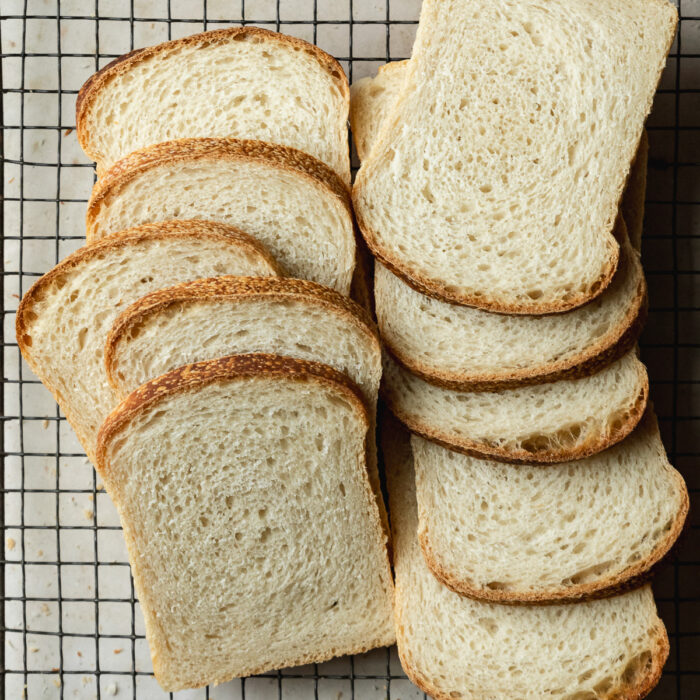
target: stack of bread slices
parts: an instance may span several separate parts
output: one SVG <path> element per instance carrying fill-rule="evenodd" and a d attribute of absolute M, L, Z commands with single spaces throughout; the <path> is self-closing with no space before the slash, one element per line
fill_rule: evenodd
<path fill-rule="evenodd" d="M 105 67 L 84 85 L 77 102 L 79 143 L 97 164 L 97 179 L 87 210 L 87 244 L 34 283 L 17 312 L 17 338 L 25 359 L 54 395 L 119 510 L 156 676 L 171 692 L 398 642 L 405 671 L 436 698 L 639 698 L 657 683 L 669 645 L 646 580 L 677 538 L 689 509 L 685 483 L 667 461 L 648 399 L 648 378 L 635 350 L 646 307 L 646 289 L 639 256 L 646 160 L 643 126 L 675 27 L 675 13 L 665 0 L 424 0 L 413 57 L 355 85 L 352 97 L 341 66 L 318 47 L 252 26 L 209 32 L 134 52 Z M 387 415 L 383 432 L 393 531 L 394 583 L 388 556 L 389 527 L 380 488 L 374 432 L 381 375 L 386 405 L 413 436 Z M 356 240 L 353 204 L 361 232 L 377 260 L 373 294 L 380 331 L 371 319 L 372 293 Z M 349 112 L 362 166 L 351 194 L 347 126 Z"/>
<path fill-rule="evenodd" d="M 356 271 L 355 228 L 351 205 L 348 133 L 349 84 L 337 60 L 303 41 L 250 26 L 204 33 L 134 52 L 108 65 L 84 84 L 77 101 L 77 130 L 82 148 L 97 164 L 97 180 L 87 208 L 87 244 L 39 279 L 23 297 L 16 320 L 18 343 L 27 362 L 54 395 L 119 511 L 157 679 L 165 690 L 174 691 L 393 644 L 393 583 L 388 553 L 388 523 L 379 485 L 374 427 L 382 363 L 377 329 L 367 310 L 369 281 Z"/>
<path fill-rule="evenodd" d="M 376 261 L 374 299 L 384 350 L 383 398 L 394 417 L 382 426 L 394 547 L 397 640 L 403 667 L 416 684 L 436 698 L 641 698 L 657 683 L 668 652 L 668 639 L 647 584 L 651 572 L 678 539 L 689 507 L 685 482 L 667 459 L 648 397 L 648 377 L 635 345 L 646 313 L 646 287 L 639 257 L 645 189 L 647 147 L 644 124 L 676 27 L 676 9 L 665 0 L 550 0 L 424 0 L 411 59 L 383 66 L 376 77 L 358 80 L 351 90 L 351 124 L 361 165 L 353 189 L 354 214 Z"/>

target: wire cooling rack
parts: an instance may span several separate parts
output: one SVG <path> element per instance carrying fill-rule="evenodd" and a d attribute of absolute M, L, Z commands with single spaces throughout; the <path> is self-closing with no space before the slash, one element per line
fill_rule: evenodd
<path fill-rule="evenodd" d="M 56 405 L 20 358 L 14 335 L 14 315 L 20 296 L 40 274 L 83 243 L 85 205 L 93 180 L 92 166 L 79 150 L 74 129 L 76 91 L 89 75 L 117 56 L 132 49 L 208 29 L 239 24 L 255 24 L 310 40 L 339 58 L 351 81 L 376 72 L 381 63 L 409 57 L 421 0 L 0 0 L 0 22 L 3 140 L 3 389 L 4 403 L 2 517 L 5 528 L 2 624 L 4 636 L 0 657 L 6 698 L 129 698 L 149 700 L 166 697 L 152 677 L 149 654 L 115 510 Z M 700 491 L 700 283 L 700 0 L 678 0 L 682 22 L 649 122 L 651 149 L 644 252 L 651 302 L 649 322 L 642 340 L 642 354 L 650 369 L 652 393 L 671 460 L 685 475 L 692 495 Z M 403 676 L 394 648 L 279 672 L 207 689 L 176 694 L 176 698 L 236 698 L 406 700 L 426 697 Z M 671 639 L 671 655 L 661 682 L 652 696 L 655 700 L 700 699 L 700 523 L 691 526 L 678 557 L 656 578 L 655 593 Z"/>

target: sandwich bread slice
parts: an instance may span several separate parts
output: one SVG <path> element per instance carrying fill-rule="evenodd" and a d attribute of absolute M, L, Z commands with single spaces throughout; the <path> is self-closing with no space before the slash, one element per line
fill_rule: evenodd
<path fill-rule="evenodd" d="M 361 393 L 344 375 L 322 364 L 263 354 L 231 356 L 182 367 L 146 384 L 127 397 L 105 421 L 98 438 L 97 466 L 121 519 L 157 681 L 168 691 L 202 686 L 284 667 L 316 662 L 393 643 L 392 582 L 385 537 L 365 469 L 365 441 L 369 422 Z"/>

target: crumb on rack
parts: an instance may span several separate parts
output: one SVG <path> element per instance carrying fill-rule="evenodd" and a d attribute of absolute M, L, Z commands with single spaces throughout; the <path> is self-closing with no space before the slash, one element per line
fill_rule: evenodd
<path fill-rule="evenodd" d="M 12 538 L 8 537 L 6 541 L 7 548 L 11 551 L 15 549 L 16 545 L 16 541 Z"/>

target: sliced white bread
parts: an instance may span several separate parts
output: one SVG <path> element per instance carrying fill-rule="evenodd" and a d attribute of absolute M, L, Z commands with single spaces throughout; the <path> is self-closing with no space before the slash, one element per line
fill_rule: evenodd
<path fill-rule="evenodd" d="M 335 59 L 315 46 L 297 38 L 250 26 L 216 30 L 182 38 L 132 52 L 115 60 L 91 77 L 80 90 L 76 108 L 77 137 L 85 153 L 97 163 L 98 177 L 126 154 L 153 144 L 185 137 L 228 137 L 263 140 L 299 149 L 326 163 L 346 182 L 351 181 L 346 127 L 349 105 L 349 88 L 343 69 Z"/>
<path fill-rule="evenodd" d="M 488 392 L 458 391 L 430 384 L 401 367 L 385 353 L 382 392 L 391 411 L 414 433 L 464 453 L 515 463 L 553 463 L 574 460 L 595 454 L 624 439 L 635 427 L 644 413 L 648 395 L 648 378 L 645 368 L 633 350 L 597 373 L 584 377 Z"/>
<path fill-rule="evenodd" d="M 575 308 L 601 293 L 610 281 L 617 265 L 618 247 L 612 233 L 620 198 L 676 25 L 677 10 L 666 0 L 607 2 L 557 0 L 544 7 L 538 1 L 480 0 L 472 2 L 425 0 L 405 83 L 357 177 L 354 189 L 355 208 L 361 230 L 374 254 L 415 288 L 448 301 L 510 313 L 547 313 Z"/>
<path fill-rule="evenodd" d="M 376 403 L 381 375 L 381 349 L 375 326 L 368 313 L 352 300 L 330 289 L 309 281 L 276 277 L 243 277 L 224 276 L 187 282 L 150 293 L 124 309 L 115 321 L 106 342 L 105 363 L 109 381 L 122 398 L 147 381 L 183 365 L 233 354 L 268 353 L 322 362 L 346 374 L 361 390 L 369 407 Z"/>
<path fill-rule="evenodd" d="M 119 162 L 95 184 L 88 206 L 86 220 L 88 242 L 113 232 L 144 223 L 172 219 L 199 218 L 218 221 L 241 228 L 264 244 L 289 276 L 312 280 L 345 294 L 349 294 L 355 261 L 355 233 L 348 191 L 340 179 L 324 164 L 299 151 L 258 141 L 242 141 L 231 139 L 184 139 L 156 145 L 131 154 Z"/>
<path fill-rule="evenodd" d="M 402 365 L 429 382 L 455 389 L 485 389 L 528 384 L 590 374 L 629 351 L 636 341 L 646 318 L 646 284 L 638 253 L 632 249 L 620 218 L 619 227 L 623 241 L 620 263 L 611 283 L 599 297 L 583 307 L 561 314 L 536 316 L 495 314 L 479 309 L 451 304 L 427 296 L 413 289 L 380 263 L 375 266 L 375 307 L 382 337 L 389 351 Z"/>
<path fill-rule="evenodd" d="M 368 435 L 368 465 L 370 478 L 384 523 L 388 527 L 378 474 L 375 433 L 377 400 L 382 369 L 381 348 L 376 328 L 368 313 L 353 301 L 329 288 L 304 280 L 265 277 L 219 277 L 188 282 L 151 293 L 124 309 L 114 323 L 105 344 L 105 364 L 108 380 L 121 399 L 149 380 L 186 364 L 236 354 L 269 353 L 327 364 L 349 377 L 361 390 L 367 406 L 370 419 L 370 431 Z"/>
<path fill-rule="evenodd" d="M 278 269 L 273 259 L 256 240 L 227 225 L 197 220 L 165 222 L 140 226 L 86 246 L 71 254 L 33 284 L 23 297 L 16 314 L 16 336 L 22 355 L 35 373 L 52 393 L 77 435 L 89 458 L 94 462 L 97 433 L 101 423 L 119 400 L 107 380 L 103 354 L 106 339 L 113 322 L 122 310 L 145 294 L 183 281 L 226 274 L 271 276 L 277 274 Z"/>
<path fill-rule="evenodd" d="M 119 512 L 138 596 L 143 610 L 155 675 L 162 687 L 170 691 L 216 683 L 277 668 L 320 661 L 393 643 L 392 599 L 393 589 L 385 538 L 365 470 L 365 440 L 369 422 L 361 393 L 343 374 L 318 363 L 260 354 L 235 356 L 184 366 L 138 388 L 108 417 L 99 435 L 98 469 Z"/>
<path fill-rule="evenodd" d="M 629 247 L 625 223 L 628 216 L 634 228 L 628 235 L 636 241 L 641 238 L 648 143 L 644 135 L 634 161 L 621 206 L 622 218 L 618 218 L 616 236 L 621 243 L 621 255 L 618 268 L 608 288 L 594 301 L 579 309 L 554 316 L 507 316 L 443 302 L 416 291 L 378 262 L 375 268 L 375 296 L 377 317 L 384 342 L 395 358 L 404 366 L 428 381 L 452 388 L 479 389 L 546 381 L 576 375 L 584 375 L 624 354 L 636 341 L 646 316 L 646 286 L 639 258 Z M 358 155 L 365 160 L 388 111 L 400 92 L 409 61 L 401 61 L 381 66 L 376 77 L 359 79 L 351 88 L 351 121 Z"/>
<path fill-rule="evenodd" d="M 384 429 L 383 440 L 389 490 L 394 547 L 396 635 L 402 667 L 414 683 L 437 700 L 477 700 L 511 698 L 538 700 L 545 697 L 563 700 L 640 700 L 658 683 L 669 649 L 665 627 L 658 617 L 650 586 L 603 600 L 545 606 L 510 606 L 471 600 L 452 591 L 434 578 L 423 557 L 417 535 L 418 523 L 412 459 L 407 434 Z"/>
<path fill-rule="evenodd" d="M 493 602 L 543 603 L 605 596 L 639 584 L 672 547 L 683 528 L 690 504 L 684 479 L 668 462 L 655 418 L 649 409 L 636 430 L 617 446 L 583 460 L 555 465 L 502 465 L 455 452 L 413 435 L 411 442 L 415 466 L 419 521 L 418 536 L 428 565 L 440 581 L 458 593 Z"/>
<path fill-rule="evenodd" d="M 354 82 L 350 88 L 350 122 L 352 134 L 358 157 L 362 163 L 366 160 L 385 120 L 399 95 L 406 75 L 409 60 L 402 60 L 388 63 L 380 66 L 375 77 L 365 77 Z"/>

